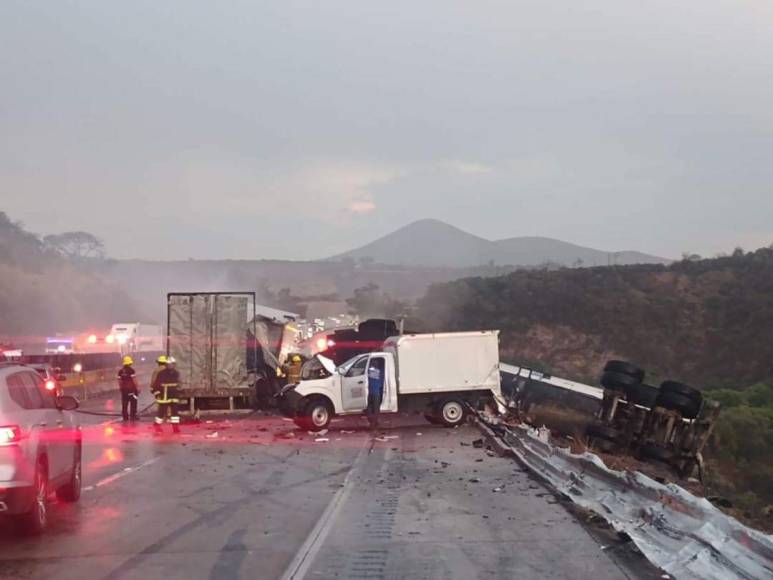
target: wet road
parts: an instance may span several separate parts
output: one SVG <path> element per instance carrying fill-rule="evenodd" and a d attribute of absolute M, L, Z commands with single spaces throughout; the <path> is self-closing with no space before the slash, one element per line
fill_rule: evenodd
<path fill-rule="evenodd" d="M 149 417 L 137 427 L 124 428 L 105 417 L 84 416 L 84 495 L 77 505 L 53 504 L 50 531 L 40 538 L 20 538 L 8 524 L 0 524 L 0 578 L 83 580 L 99 579 L 346 578 L 588 578 L 601 579 L 630 577 L 557 500 L 509 459 L 494 457 L 470 444 L 481 435 L 472 425 L 452 430 L 431 426 L 417 418 L 395 418 L 392 426 L 374 437 L 354 417 L 336 422 L 324 437 L 310 436 L 280 418 L 257 414 L 185 427 L 181 436 L 153 437 Z M 116 409 L 116 399 L 88 401 L 83 408 L 94 410 Z"/>

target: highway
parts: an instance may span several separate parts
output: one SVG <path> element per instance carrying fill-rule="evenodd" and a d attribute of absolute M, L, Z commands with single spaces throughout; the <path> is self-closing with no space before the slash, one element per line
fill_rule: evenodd
<path fill-rule="evenodd" d="M 362 419 L 338 419 L 324 436 L 309 435 L 280 417 L 257 413 L 184 425 L 182 435 L 153 436 L 150 416 L 136 426 L 124 427 L 109 417 L 84 415 L 84 492 L 78 505 L 53 504 L 49 531 L 42 537 L 20 537 L 8 522 L 0 523 L 0 578 L 68 580 L 179 578 L 346 579 L 592 578 L 596 580 L 655 576 L 640 557 L 626 555 L 625 544 L 590 530 L 545 488 L 531 478 L 516 463 L 472 444 L 482 436 L 472 424 L 451 430 L 427 424 L 421 417 L 394 417 L 376 434 L 369 433 Z M 117 397 L 85 401 L 82 410 L 107 413 L 119 410 Z M 145 390 L 140 406 L 151 401 Z"/>

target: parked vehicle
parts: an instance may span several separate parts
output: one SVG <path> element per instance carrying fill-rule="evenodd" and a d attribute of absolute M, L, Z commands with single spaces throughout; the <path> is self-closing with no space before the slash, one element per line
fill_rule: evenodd
<path fill-rule="evenodd" d="M 163 352 L 163 332 L 161 326 L 141 323 L 118 323 L 113 325 L 109 335 L 105 338 L 105 342 L 110 345 L 118 345 L 121 354 L 158 353 Z"/>
<path fill-rule="evenodd" d="M 315 431 L 325 429 L 335 415 L 363 414 L 366 408 L 368 391 L 367 383 L 368 369 L 377 359 L 386 372 L 381 412 L 386 413 L 415 410 L 422 412 L 430 423 L 456 427 L 464 421 L 466 405 L 492 399 L 501 404 L 498 344 L 498 331 L 400 335 L 388 338 L 381 350 L 356 356 L 337 368 L 330 358 L 318 354 L 304 366 L 301 382 L 286 386 L 280 393 L 280 408 L 301 427 Z"/>
<path fill-rule="evenodd" d="M 47 363 L 31 363 L 28 366 L 36 371 L 43 379 L 46 390 L 54 395 L 59 396 L 64 394 L 62 386 L 62 382 L 66 381 L 66 377 L 62 372 L 61 368 L 53 366 Z"/>
<path fill-rule="evenodd" d="M 317 338 L 314 351 L 332 360 L 338 365 L 342 364 L 356 355 L 376 351 L 381 349 L 386 339 L 399 333 L 397 323 L 390 319 L 367 319 L 357 325 L 357 328 L 347 328 L 339 329 Z"/>
<path fill-rule="evenodd" d="M 1 365 L 0 370 L 0 516 L 14 516 L 29 533 L 40 533 L 46 528 L 48 520 L 48 501 L 50 494 L 55 492 L 60 501 L 75 502 L 80 498 L 82 473 L 81 430 L 74 411 L 78 405 L 77 399 L 67 396 L 56 396 L 46 388 L 44 379 L 32 368 L 21 365 Z"/>
<path fill-rule="evenodd" d="M 73 354 L 75 351 L 74 338 L 70 337 L 47 337 L 46 341 L 45 352 L 47 354 Z"/>

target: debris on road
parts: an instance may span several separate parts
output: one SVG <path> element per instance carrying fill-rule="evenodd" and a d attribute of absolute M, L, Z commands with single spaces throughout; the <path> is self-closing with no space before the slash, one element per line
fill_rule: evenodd
<path fill-rule="evenodd" d="M 313 440 L 317 443 L 329 442 L 330 441 L 329 438 L 321 437 L 319 437 Z"/>
<path fill-rule="evenodd" d="M 472 446 L 479 449 L 484 447 L 484 441 L 481 437 L 481 439 L 477 439 L 472 442 Z"/>

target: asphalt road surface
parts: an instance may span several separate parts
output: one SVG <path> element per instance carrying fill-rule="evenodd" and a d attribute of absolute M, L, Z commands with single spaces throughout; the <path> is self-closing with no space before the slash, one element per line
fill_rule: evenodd
<path fill-rule="evenodd" d="M 189 580 L 240 578 L 277 579 L 350 579 L 591 578 L 598 580 L 641 576 L 634 568 L 620 560 L 547 490 L 533 480 L 511 459 L 497 457 L 471 444 L 482 435 L 471 425 L 451 430 L 429 425 L 418 417 L 393 418 L 385 428 L 372 435 L 358 417 L 336 421 L 324 436 L 309 435 L 279 417 L 257 414 L 183 426 L 182 435 L 153 436 L 150 416 L 137 426 L 123 427 L 111 417 L 84 415 L 84 493 L 78 505 L 52 504 L 50 530 L 42 537 L 21 537 L 8 522 L 0 523 L 0 578 L 67 580 L 184 578 Z M 117 398 L 86 401 L 82 409 L 107 413 L 119 411 Z M 145 391 L 140 407 L 151 402 Z"/>

